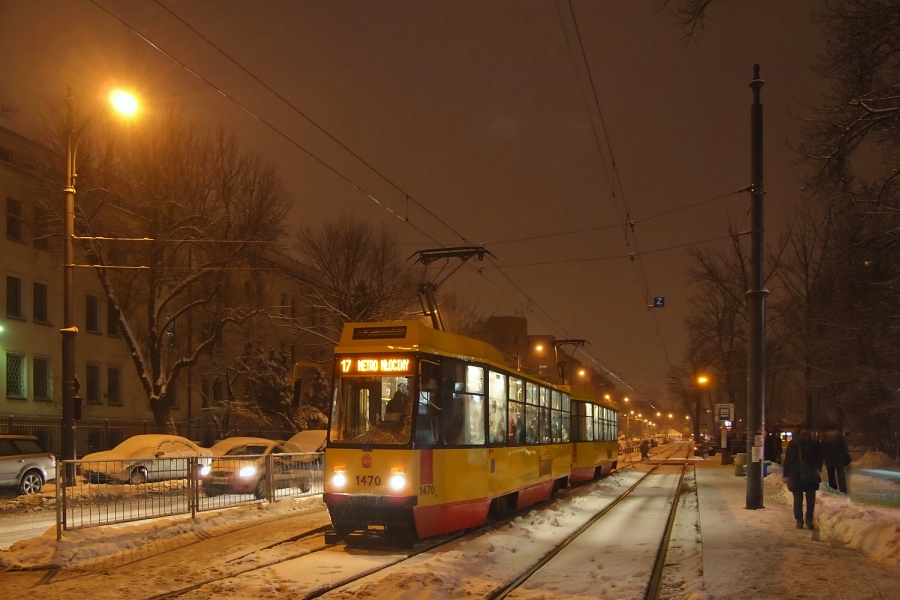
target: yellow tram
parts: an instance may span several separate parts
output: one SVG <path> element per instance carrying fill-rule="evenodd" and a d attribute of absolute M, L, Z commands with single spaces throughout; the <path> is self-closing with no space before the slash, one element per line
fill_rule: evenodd
<path fill-rule="evenodd" d="M 336 350 L 332 414 L 326 451 L 324 499 L 334 527 L 325 535 L 328 541 L 364 542 L 370 538 L 423 538 L 484 524 L 490 515 L 500 517 L 550 497 L 555 490 L 609 473 L 617 458 L 617 417 L 614 407 L 597 403 L 590 392 L 551 384 L 506 367 L 501 353 L 484 342 L 436 330 L 415 321 L 346 324 Z"/>

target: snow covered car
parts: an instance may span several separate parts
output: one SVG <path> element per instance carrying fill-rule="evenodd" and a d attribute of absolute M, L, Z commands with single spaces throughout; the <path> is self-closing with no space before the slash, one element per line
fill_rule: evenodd
<path fill-rule="evenodd" d="M 214 445 L 212 449 L 215 455 L 209 475 L 203 480 L 203 488 L 207 496 L 217 496 L 225 493 L 254 494 L 257 499 L 266 498 L 268 486 L 266 462 L 271 454 L 272 480 L 275 489 L 298 488 L 304 493 L 311 490 L 311 478 L 305 464 L 292 451 L 276 441 L 260 438 L 244 437 L 227 439 Z"/>
<path fill-rule="evenodd" d="M 164 434 L 143 434 L 128 438 L 111 450 L 97 452 L 84 456 L 81 462 L 81 474 L 87 483 L 121 483 L 140 484 L 155 481 L 188 478 L 192 457 L 198 457 L 199 476 L 208 474 L 212 458 L 212 452 L 181 436 Z"/>
<path fill-rule="evenodd" d="M 39 493 L 45 482 L 56 478 L 56 460 L 53 454 L 49 453 L 42 449 L 36 437 L 24 435 L 4 434 L 0 436 L 0 486 L 16 486 L 19 492 L 24 495 L 33 495 Z"/>

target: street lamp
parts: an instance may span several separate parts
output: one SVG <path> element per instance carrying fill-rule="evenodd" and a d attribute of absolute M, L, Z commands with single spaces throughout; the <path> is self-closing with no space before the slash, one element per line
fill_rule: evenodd
<path fill-rule="evenodd" d="M 67 107 L 66 120 L 66 169 L 64 240 L 64 321 L 62 331 L 62 380 L 63 386 L 61 440 L 62 460 L 72 460 L 76 458 L 75 430 L 76 410 L 76 395 L 79 385 L 76 378 L 75 357 L 75 337 L 78 330 L 74 320 L 74 239 L 75 187 L 77 175 L 76 166 L 77 149 L 81 134 L 93 117 L 87 118 L 80 127 L 75 127 L 75 115 L 76 101 L 69 87 L 66 102 Z M 110 94 L 109 99 L 112 106 L 119 112 L 126 115 L 133 115 L 137 110 L 137 101 L 132 95 L 117 89 Z M 74 480 L 74 464 L 69 463 L 66 470 L 66 480 Z"/>

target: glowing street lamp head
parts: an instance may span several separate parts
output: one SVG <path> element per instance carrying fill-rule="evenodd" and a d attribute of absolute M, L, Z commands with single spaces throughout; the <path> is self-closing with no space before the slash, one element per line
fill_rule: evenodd
<path fill-rule="evenodd" d="M 583 369 L 579 370 L 579 376 L 584 376 L 586 373 L 587 372 Z"/>
<path fill-rule="evenodd" d="M 629 402 L 629 398 L 628 397 L 624 397 L 624 402 Z"/>
<path fill-rule="evenodd" d="M 609 394 L 605 394 L 604 397 L 605 399 L 610 400 L 610 396 Z"/>
<path fill-rule="evenodd" d="M 705 376 L 704 375 L 700 375 L 699 377 L 698 375 L 697 382 L 700 384 L 705 384 L 708 382 L 708 378 Z"/>
<path fill-rule="evenodd" d="M 135 97 L 127 92 L 118 89 L 112 91 L 109 96 L 109 100 L 113 107 L 120 113 L 126 116 L 130 116 L 136 113 L 138 109 L 138 103 Z"/>
<path fill-rule="evenodd" d="M 536 345 L 536 350 L 538 351 L 542 351 L 543 349 L 543 345 L 539 344 Z"/>

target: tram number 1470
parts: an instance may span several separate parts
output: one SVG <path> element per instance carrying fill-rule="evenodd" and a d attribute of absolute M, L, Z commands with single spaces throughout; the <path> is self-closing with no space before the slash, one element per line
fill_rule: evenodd
<path fill-rule="evenodd" d="M 380 476 L 364 476 L 356 476 L 356 484 L 360 486 L 372 486 L 370 485 L 381 486 L 381 480 Z"/>

